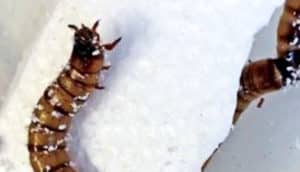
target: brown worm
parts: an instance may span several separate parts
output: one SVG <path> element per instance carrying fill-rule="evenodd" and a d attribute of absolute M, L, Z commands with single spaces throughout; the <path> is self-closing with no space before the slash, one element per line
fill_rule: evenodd
<path fill-rule="evenodd" d="M 237 122 L 241 114 L 248 106 L 252 101 L 258 98 L 267 93 L 278 90 L 284 87 L 284 86 L 293 85 L 300 79 L 300 72 L 299 68 L 300 64 L 300 0 L 286 0 L 284 6 L 284 10 L 279 22 L 277 30 L 277 58 L 273 59 L 269 58 L 250 63 L 243 68 L 242 73 L 240 79 L 240 88 L 237 95 L 237 103 L 233 119 L 233 125 Z M 219 148 L 219 146 L 208 159 L 202 167 L 202 171 L 205 171 L 207 165 Z"/>
<path fill-rule="evenodd" d="M 295 84 L 298 79 L 299 81 L 300 47 L 300 0 L 286 0 L 283 12 L 280 18 L 277 30 L 277 53 L 278 58 L 273 60 L 269 59 L 261 60 L 248 65 L 244 67 L 241 77 L 240 86 L 241 89 L 238 92 L 238 101 L 233 120 L 233 124 L 235 124 L 241 114 L 248 106 L 253 100 L 269 92 L 278 90 L 285 85 L 291 85 Z"/>
<path fill-rule="evenodd" d="M 295 36 L 298 32 L 296 31 L 298 26 L 299 26 L 299 19 L 300 1 L 298 0 L 286 0 L 284 7 L 283 13 L 280 19 L 277 30 L 277 49 L 278 57 L 285 57 L 290 51 L 294 51 L 299 49 L 299 47 L 295 41 L 293 45 L 293 42 L 296 37 Z"/>
<path fill-rule="evenodd" d="M 235 124 L 239 118 L 241 114 L 248 106 L 253 100 L 257 98 L 266 93 L 274 91 L 279 89 L 283 87 L 283 82 L 281 74 L 276 65 L 277 59 L 263 59 L 265 60 L 260 60 L 249 64 L 244 67 L 241 75 L 240 82 L 240 88 L 237 95 L 237 104 L 233 120 L 233 124 Z M 214 155 L 222 144 L 222 142 L 213 152 L 211 156 L 206 160 L 202 167 L 202 171 L 204 171 Z"/>
<path fill-rule="evenodd" d="M 30 155 L 30 161 L 34 172 L 73 172 L 78 171 L 72 162 L 68 150 L 67 144 L 68 134 L 68 130 L 70 127 L 72 118 L 75 114 L 88 98 L 91 93 L 96 89 L 102 89 L 103 87 L 99 86 L 98 79 L 102 70 L 108 69 L 104 62 L 104 54 L 105 50 L 112 50 L 122 38 L 117 39 L 111 43 L 107 44 L 100 44 L 100 37 L 96 30 L 99 22 L 97 21 L 91 29 L 83 25 L 80 29 L 74 25 L 69 25 L 69 27 L 75 31 L 74 44 L 70 60 L 66 66 L 53 83 L 44 91 L 43 95 L 39 100 L 33 112 L 33 118 L 29 127 L 28 134 L 28 148 Z"/>
<path fill-rule="evenodd" d="M 240 82 L 240 88 L 237 95 L 237 104 L 235 112 L 233 119 L 233 124 L 235 124 L 239 118 L 241 114 L 248 106 L 252 101 L 267 93 L 278 90 L 283 87 L 283 82 L 281 74 L 276 65 L 277 60 L 269 59 L 263 59 L 265 60 L 260 60 L 249 64 L 244 67 L 241 75 Z"/>

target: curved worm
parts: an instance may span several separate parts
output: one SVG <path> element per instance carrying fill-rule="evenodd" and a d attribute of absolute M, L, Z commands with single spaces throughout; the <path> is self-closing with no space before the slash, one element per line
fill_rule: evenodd
<path fill-rule="evenodd" d="M 277 30 L 277 57 L 279 58 L 273 59 L 269 58 L 257 61 L 249 64 L 244 67 L 240 79 L 240 88 L 237 95 L 237 104 L 234 115 L 233 120 L 233 125 L 237 122 L 241 114 L 248 106 L 252 101 L 258 98 L 267 93 L 279 90 L 285 86 L 294 85 L 300 78 L 300 0 L 286 0 L 283 13 L 280 19 Z M 219 148 L 218 146 L 202 167 L 202 171 L 205 171 L 207 165 Z"/>
<path fill-rule="evenodd" d="M 75 114 L 86 101 L 91 93 L 96 89 L 103 89 L 103 87 L 99 86 L 98 79 L 101 71 L 110 68 L 104 65 L 104 54 L 105 50 L 112 50 L 119 42 L 121 38 L 117 39 L 111 43 L 107 44 L 100 44 L 100 37 L 96 30 L 99 22 L 97 21 L 92 28 L 89 28 L 84 25 L 80 28 L 74 25 L 69 25 L 69 27 L 75 31 L 73 50 L 69 62 L 53 83 L 44 91 L 43 95 L 39 100 L 33 112 L 33 117 L 28 132 L 28 148 L 30 155 L 30 161 L 34 172 L 73 172 L 78 171 L 72 162 L 68 150 L 67 144 L 68 134 L 68 130 L 70 127 L 72 118 Z"/>
<path fill-rule="evenodd" d="M 243 70 L 240 84 L 241 88 L 238 93 L 238 101 L 233 121 L 233 124 L 235 124 L 241 114 L 253 100 L 261 96 L 266 93 L 278 90 L 284 86 L 293 85 L 299 80 L 300 74 L 299 68 L 300 62 L 300 0 L 286 0 L 284 6 L 284 10 L 279 22 L 277 30 L 277 53 L 278 58 L 273 60 L 271 59 L 267 59 L 247 65 Z M 267 63 L 272 63 L 272 65 L 266 63 L 262 64 L 263 61 L 270 61 Z M 259 73 L 260 70 L 264 72 Z"/>
<path fill-rule="evenodd" d="M 254 99 L 258 98 L 264 94 L 274 91 L 278 90 L 278 89 L 282 88 L 283 84 L 282 76 L 276 65 L 278 60 L 270 59 L 263 59 L 265 60 L 260 60 L 249 64 L 244 67 L 241 75 L 240 82 L 240 88 L 237 95 L 237 104 L 234 115 L 233 120 L 233 124 L 235 124 L 239 118 L 241 114 L 248 106 Z"/>
<path fill-rule="evenodd" d="M 300 2 L 297 0 L 286 0 L 284 7 L 283 13 L 280 19 L 277 30 L 277 49 L 278 57 L 284 57 L 289 53 L 292 51 L 299 50 L 298 41 L 299 35 L 299 21 L 300 23 L 299 16 Z"/>

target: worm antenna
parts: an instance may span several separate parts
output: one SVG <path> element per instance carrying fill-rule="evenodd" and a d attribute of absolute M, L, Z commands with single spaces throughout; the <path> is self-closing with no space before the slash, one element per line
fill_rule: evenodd
<path fill-rule="evenodd" d="M 78 31 L 78 27 L 76 25 L 70 24 L 67 26 L 75 31 Z"/>
<path fill-rule="evenodd" d="M 100 45 L 103 47 L 107 50 L 112 50 L 122 39 L 122 37 L 120 37 L 118 38 L 112 42 L 111 43 Z"/>
<path fill-rule="evenodd" d="M 99 24 L 100 20 L 98 19 L 94 24 L 92 28 L 93 31 L 95 32 Z"/>

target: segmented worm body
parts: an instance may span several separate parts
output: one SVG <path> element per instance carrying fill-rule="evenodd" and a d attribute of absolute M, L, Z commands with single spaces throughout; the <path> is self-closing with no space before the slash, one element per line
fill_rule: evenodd
<path fill-rule="evenodd" d="M 299 26 L 300 22 L 299 18 L 300 2 L 299 0 L 286 0 L 284 7 L 283 13 L 280 19 L 277 31 L 277 47 L 278 57 L 286 57 L 289 53 L 293 52 L 298 49 L 299 51 Z"/>
<path fill-rule="evenodd" d="M 242 72 L 240 80 L 240 89 L 237 95 L 237 105 L 234 116 L 233 120 L 233 124 L 235 124 L 239 118 L 240 114 L 244 111 L 253 100 L 267 93 L 280 89 L 283 85 L 282 76 L 276 65 L 276 59 L 263 59 L 265 60 L 260 60 L 249 64 L 245 66 Z"/>
<path fill-rule="evenodd" d="M 300 0 L 286 0 L 283 13 L 280 19 L 277 31 L 277 50 L 278 58 L 274 59 L 266 59 L 247 65 L 244 69 L 241 76 L 240 89 L 238 93 L 238 104 L 234 116 L 233 123 L 235 123 L 241 114 L 253 100 L 261 96 L 266 93 L 278 90 L 284 86 L 293 85 L 299 80 L 300 72 L 299 68 L 300 62 Z"/>
<path fill-rule="evenodd" d="M 241 114 L 248 106 L 253 100 L 267 93 L 281 89 L 285 86 L 294 85 L 300 78 L 300 0 L 286 0 L 283 13 L 280 19 L 277 31 L 277 51 L 278 57 L 275 59 L 268 58 L 254 62 L 251 62 L 244 67 L 240 79 L 240 88 L 237 95 L 237 104 L 235 112 L 233 119 L 233 124 L 235 124 L 239 118 Z M 211 159 L 218 149 L 218 147 L 209 158 L 202 167 L 202 170 L 205 171 L 206 167 Z"/>
<path fill-rule="evenodd" d="M 83 25 L 80 29 L 73 25 L 69 25 L 75 32 L 73 49 L 70 60 L 67 65 L 59 75 L 57 79 L 44 91 L 43 95 L 39 100 L 33 112 L 33 118 L 29 127 L 28 134 L 28 148 L 30 155 L 30 161 L 33 168 L 34 172 L 73 172 L 78 171 L 72 162 L 69 154 L 67 146 L 68 130 L 71 124 L 71 119 L 88 98 L 91 93 L 96 89 L 102 89 L 103 87 L 99 86 L 98 79 L 101 72 L 109 67 L 104 64 L 104 51 L 113 49 L 122 38 L 119 38 L 111 43 L 100 45 L 100 37 L 96 30 L 98 24 L 98 20 L 91 29 Z"/>

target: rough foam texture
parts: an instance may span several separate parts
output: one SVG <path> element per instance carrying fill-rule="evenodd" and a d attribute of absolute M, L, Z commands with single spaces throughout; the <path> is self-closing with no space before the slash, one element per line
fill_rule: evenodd
<path fill-rule="evenodd" d="M 16 1 L 4 0 L 0 2 L 1 9 L 0 22 L 0 64 L 0 107 L 1 109 L 2 102 L 8 90 L 16 71 L 16 67 L 19 62 L 24 60 L 22 54 L 24 50 L 31 46 L 31 42 L 37 38 L 39 34 L 37 34 L 48 20 L 48 14 L 50 15 L 56 4 L 58 0 L 39 0 L 38 2 L 34 0 L 20 1 Z M 32 3 L 35 3 L 33 8 Z"/>
<path fill-rule="evenodd" d="M 255 32 L 267 23 L 275 7 L 281 4 L 283 0 L 274 0 L 270 2 L 258 0 L 228 0 L 222 2 L 218 0 L 189 0 L 181 1 L 167 0 L 163 1 L 155 0 L 140 1 L 136 0 L 125 0 L 121 2 L 116 0 L 104 1 L 99 2 L 95 0 L 64 0 L 59 3 L 51 19 L 45 26 L 39 38 L 27 52 L 28 60 L 19 73 L 15 86 L 0 113 L 0 132 L 1 140 L 0 163 L 0 172 L 9 172 L 30 171 L 28 154 L 26 146 L 27 138 L 27 126 L 30 120 L 32 109 L 45 88 L 56 76 L 68 59 L 72 45 L 72 32 L 65 26 L 70 23 L 78 24 L 82 22 L 90 25 L 98 18 L 102 19 L 99 30 L 105 43 L 122 34 L 123 38 L 121 44 L 108 57 L 114 67 L 106 75 L 105 85 L 107 89 L 94 94 L 85 108 L 79 113 L 74 122 L 72 146 L 73 153 L 80 165 L 85 171 L 94 172 L 139 172 L 188 172 L 199 171 L 203 162 L 227 135 L 230 129 L 232 116 L 235 105 L 236 93 L 240 71 L 247 57 Z"/>

